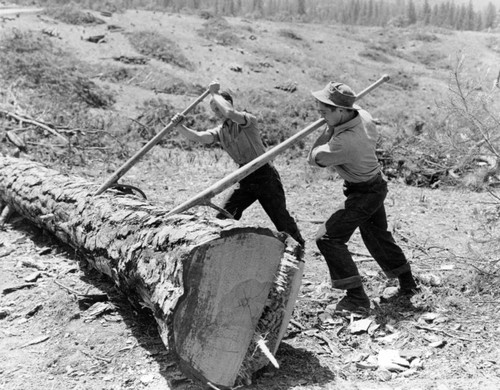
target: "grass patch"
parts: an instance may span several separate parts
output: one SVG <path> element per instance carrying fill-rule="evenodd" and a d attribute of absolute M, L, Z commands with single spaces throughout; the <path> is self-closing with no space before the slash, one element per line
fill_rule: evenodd
<path fill-rule="evenodd" d="M 360 52 L 359 51 L 359 56 L 378 62 L 386 63 L 392 63 L 392 60 L 384 54 L 377 50 L 369 49 L 368 50 L 364 50 Z"/>
<path fill-rule="evenodd" d="M 164 36 L 160 35 L 156 32 L 152 31 L 141 31 L 130 33 L 128 36 L 130 42 L 135 49 L 143 55 L 154 58 L 166 63 L 170 64 L 189 70 L 194 70 L 194 66 L 182 52 L 181 48 L 175 42 Z"/>
<path fill-rule="evenodd" d="M 302 41 L 303 39 L 301 36 L 292 30 L 290 29 L 282 29 L 278 30 L 278 35 L 285 38 L 295 40 Z"/>
<path fill-rule="evenodd" d="M 409 38 L 415 40 L 425 42 L 427 43 L 439 41 L 439 40 L 438 36 L 433 33 L 426 31 L 422 30 L 418 30 L 413 32 L 409 34 Z"/>
<path fill-rule="evenodd" d="M 30 155 L 35 159 L 47 162 L 56 162 L 59 168 L 85 164 L 106 151 L 106 156 L 123 156 L 123 146 L 114 139 L 109 141 L 107 132 L 116 121 L 110 119 L 103 112 L 115 102 L 114 95 L 91 81 L 87 75 L 91 70 L 56 45 L 48 38 L 38 32 L 29 31 L 23 32 L 12 30 L 0 36 L 0 49 L 2 56 L 0 63 L 0 81 L 10 92 L 8 101 L 4 108 L 15 113 L 20 107 L 23 115 L 45 123 L 70 141 L 68 148 L 53 147 L 52 135 L 36 126 L 5 121 L 2 125 L 5 129 L 13 129 L 27 143 Z"/>
<path fill-rule="evenodd" d="M 241 99 L 242 102 L 235 101 L 235 106 L 242 108 L 248 107 L 248 111 L 256 115 L 259 121 L 262 138 L 266 145 L 270 146 L 274 146 L 284 141 L 320 117 L 316 113 L 314 100 L 308 95 L 294 93 L 292 97 L 289 93 L 278 91 L 270 91 L 265 94 L 257 90 L 251 90 Z M 305 146 L 304 141 L 300 141 L 294 146 L 302 150 Z"/>
<path fill-rule="evenodd" d="M 227 20 L 221 17 L 217 17 L 208 19 L 207 21 L 203 23 L 203 28 L 197 31 L 198 35 L 215 43 L 224 46 L 232 46 L 238 44 L 240 41 L 239 37 L 234 33 L 233 29 Z"/>
<path fill-rule="evenodd" d="M 62 49 L 54 45 L 50 39 L 37 32 L 30 31 L 26 32 L 12 31 L 0 37 L 0 46 L 3 56 L 0 66 L 0 77 L 6 85 L 15 83 L 17 89 L 28 97 L 27 103 L 34 110 L 59 112 L 63 111 L 72 112 L 88 107 L 97 108 L 108 108 L 114 103 L 113 95 L 92 82 L 80 69 L 85 68 Z"/>
<path fill-rule="evenodd" d="M 148 140 L 152 138 L 167 126 L 174 114 L 178 112 L 169 102 L 161 98 L 154 98 L 144 102 L 141 109 L 142 113 L 128 124 L 126 132 L 133 138 L 140 137 Z M 203 105 L 198 105 L 186 118 L 185 125 L 191 128 L 200 130 L 204 130 L 215 127 L 218 124 L 211 111 L 209 113 Z M 159 145 L 168 146 L 176 146 L 185 149 L 190 149 L 191 143 L 174 131 L 159 142 Z M 196 147 L 203 147 L 199 143 Z"/>
<path fill-rule="evenodd" d="M 85 12 L 77 8 L 74 5 L 70 4 L 62 7 L 50 7 L 43 12 L 48 16 L 52 18 L 60 21 L 67 24 L 76 25 L 92 25 L 105 24 L 104 20 L 97 17 L 88 12 Z"/>

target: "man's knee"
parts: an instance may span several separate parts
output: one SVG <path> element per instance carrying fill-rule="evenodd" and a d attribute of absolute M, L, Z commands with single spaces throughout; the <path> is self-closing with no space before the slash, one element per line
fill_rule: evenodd
<path fill-rule="evenodd" d="M 323 254 L 325 252 L 323 251 L 331 250 L 337 248 L 341 248 L 345 245 L 343 241 L 341 239 L 337 239 L 330 237 L 326 234 L 320 234 L 318 233 L 315 239 L 316 244 L 319 249 Z"/>

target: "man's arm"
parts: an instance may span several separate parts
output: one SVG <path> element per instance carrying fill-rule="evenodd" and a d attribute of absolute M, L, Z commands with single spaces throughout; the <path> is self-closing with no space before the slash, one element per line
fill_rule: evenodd
<path fill-rule="evenodd" d="M 247 120 L 244 112 L 238 111 L 234 109 L 233 105 L 219 94 L 220 86 L 219 82 L 212 82 L 209 86 L 209 90 L 211 94 L 213 101 L 218 109 L 224 117 L 240 125 L 245 125 L 247 122 Z"/>
<path fill-rule="evenodd" d="M 323 167 L 327 166 L 320 162 L 318 154 L 324 149 L 329 150 L 328 143 L 331 138 L 333 133 L 333 129 L 326 127 L 322 134 L 318 137 L 312 146 L 308 155 L 307 160 L 310 165 Z M 319 148 L 323 146 L 323 148 Z"/>
<path fill-rule="evenodd" d="M 205 144 L 210 144 L 214 142 L 214 138 L 213 134 L 207 131 L 203 131 L 199 132 L 195 130 L 189 128 L 182 124 L 184 120 L 184 116 L 178 113 L 172 118 L 172 122 L 175 124 L 176 128 L 179 132 L 182 135 L 186 138 L 191 141 L 199 142 Z"/>

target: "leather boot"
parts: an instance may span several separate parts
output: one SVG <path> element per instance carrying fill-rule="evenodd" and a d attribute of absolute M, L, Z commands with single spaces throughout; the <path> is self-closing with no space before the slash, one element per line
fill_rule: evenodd
<path fill-rule="evenodd" d="M 399 288 L 398 295 L 403 296 L 412 296 L 420 292 L 420 288 L 417 284 L 411 272 L 411 271 L 405 273 L 398 276 L 399 283 L 400 287 Z"/>
<path fill-rule="evenodd" d="M 337 312 L 347 312 L 365 314 L 369 313 L 370 307 L 370 300 L 364 290 L 362 286 L 346 290 L 346 296 L 341 299 L 337 304 L 335 310 Z"/>

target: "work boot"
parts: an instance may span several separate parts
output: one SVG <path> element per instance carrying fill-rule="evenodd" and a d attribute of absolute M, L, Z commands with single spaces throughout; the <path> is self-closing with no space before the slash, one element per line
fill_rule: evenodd
<path fill-rule="evenodd" d="M 400 286 L 397 295 L 402 296 L 410 297 L 417 294 L 422 291 L 417 284 L 410 270 L 407 272 L 402 274 L 398 276 L 399 284 Z"/>
<path fill-rule="evenodd" d="M 363 287 L 356 287 L 358 288 L 348 289 L 345 296 L 337 303 L 335 310 L 337 312 L 346 312 L 364 314 L 368 314 L 370 309 L 370 300 L 364 291 Z"/>

